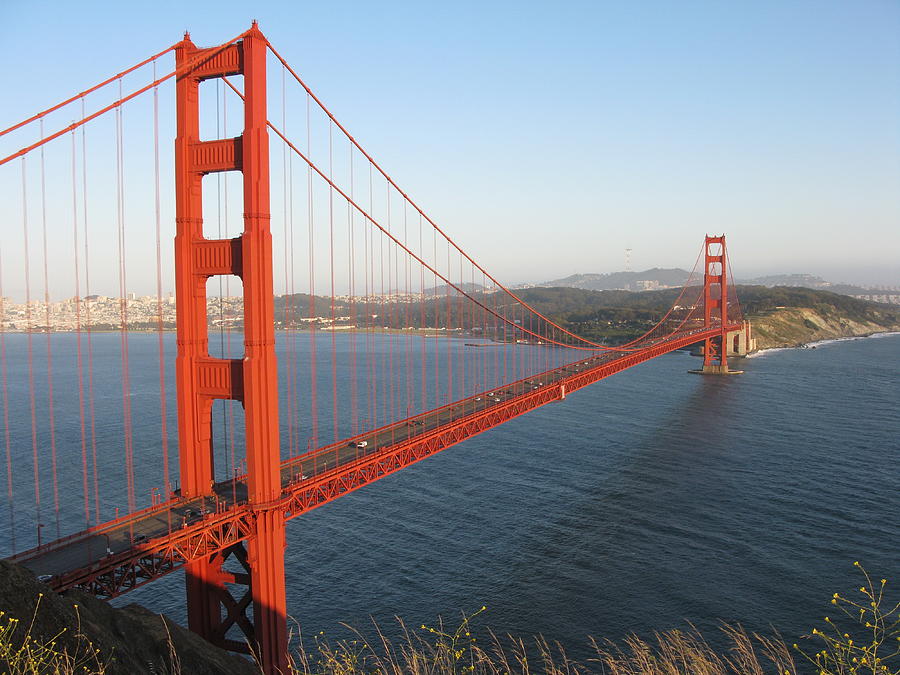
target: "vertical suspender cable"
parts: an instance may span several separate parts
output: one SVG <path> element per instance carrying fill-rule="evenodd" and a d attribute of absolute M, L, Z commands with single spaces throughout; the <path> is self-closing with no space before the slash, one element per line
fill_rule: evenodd
<path fill-rule="evenodd" d="M 15 515 L 15 503 L 13 489 L 14 479 L 11 452 L 11 441 L 9 423 L 8 373 L 7 368 L 6 341 L 6 316 L 5 297 L 3 291 L 2 248 L 0 248 L 0 379 L 2 379 L 3 415 L 7 486 L 7 493 L 9 508 L 9 517 L 10 541 L 13 554 L 17 553 Z"/>
<path fill-rule="evenodd" d="M 446 312 L 446 320 L 445 324 L 447 329 L 445 343 L 447 358 L 447 383 L 446 404 L 453 400 L 453 360 L 451 332 L 453 327 L 452 308 L 452 304 L 451 295 L 452 291 L 449 283 L 444 283 L 445 290 L 444 297 Z M 452 277 L 451 253 L 449 245 L 446 247 L 447 265 L 446 277 L 449 281 Z"/>
<path fill-rule="evenodd" d="M 335 324 L 335 280 L 334 257 L 334 195 L 333 186 L 329 184 L 328 188 L 329 246 L 330 293 L 331 345 L 331 365 L 333 441 L 337 442 L 339 438 L 338 418 L 337 371 L 336 337 Z M 333 124 L 329 118 L 328 123 L 329 172 L 329 183 L 333 182 Z"/>
<path fill-rule="evenodd" d="M 397 304 L 401 298 L 400 269 L 400 261 L 399 257 L 400 247 L 395 244 L 390 247 L 391 265 L 393 280 L 391 284 L 392 291 L 389 297 L 394 314 L 391 322 L 392 332 L 395 338 L 395 345 L 399 348 L 402 343 L 402 334 L 395 332 L 401 327 L 402 313 L 401 309 Z M 392 368 L 391 380 L 395 387 L 393 413 L 393 420 L 399 419 L 402 415 L 401 403 L 403 394 L 400 381 L 398 382 L 399 369 Z M 398 352 L 395 362 L 400 363 L 400 358 Z M 395 229 L 399 235 L 399 227 Z"/>
<path fill-rule="evenodd" d="M 358 305 L 355 300 L 355 283 L 356 279 L 355 266 L 356 257 L 355 246 L 355 234 L 354 221 L 355 217 L 352 207 L 348 202 L 347 207 L 349 259 L 348 267 L 349 281 L 349 299 L 350 305 L 349 312 L 352 324 L 350 343 L 351 406 L 351 416 L 352 424 L 349 432 L 354 435 L 359 432 L 358 377 L 357 369 L 358 365 L 357 357 Z M 350 143 L 349 150 L 350 190 L 351 199 L 355 199 L 354 160 L 354 146 Z"/>
<path fill-rule="evenodd" d="M 420 312 L 419 324 L 420 330 L 419 339 L 421 350 L 420 361 L 421 359 L 420 410 L 423 412 L 428 410 L 427 401 L 427 340 L 425 339 L 426 319 L 425 267 L 426 266 L 420 264 L 419 268 L 420 284 L 419 304 Z M 419 238 L 419 258 L 424 260 L 423 233 L 423 228 L 422 217 L 420 213 L 418 220 Z"/>
<path fill-rule="evenodd" d="M 160 409 L 163 486 L 163 492 L 165 499 L 169 499 L 171 491 L 169 471 L 168 440 L 167 410 L 163 324 L 162 274 L 161 255 L 161 199 L 160 176 L 160 150 L 158 87 L 153 88 L 153 127 L 154 149 L 154 187 L 155 209 L 156 261 L 157 315 L 157 340 L 159 363 Z M 153 77 L 156 81 L 156 61 L 153 60 Z M 168 527 L 171 529 L 171 520 Z"/>
<path fill-rule="evenodd" d="M 41 522 L 41 499 L 39 458 L 38 453 L 35 385 L 33 359 L 33 328 L 30 286 L 30 268 L 28 240 L 27 185 L 27 170 L 25 156 L 22 156 L 23 229 L 24 243 L 24 270 L 26 294 L 26 316 L 27 352 L 32 440 L 32 456 L 34 480 L 35 513 L 38 543 L 40 543 L 40 528 L 44 526 Z"/>
<path fill-rule="evenodd" d="M 470 384 L 469 393 L 473 393 L 478 390 L 480 373 L 479 368 L 479 354 L 482 350 L 477 347 L 471 350 L 470 367 Z M 477 344 L 474 339 L 479 337 L 478 324 L 478 305 L 474 303 L 469 303 L 469 307 L 468 330 L 472 338 L 473 344 Z M 473 294 L 480 294 L 481 292 L 476 290 L 475 273 L 475 268 L 470 263 L 469 268 L 470 274 L 470 282 Z"/>
<path fill-rule="evenodd" d="M 382 405 L 381 422 L 377 426 L 385 424 L 389 420 L 390 388 L 388 381 L 387 364 L 390 358 L 391 341 L 388 336 L 388 355 L 382 355 L 378 380 L 382 386 L 381 393 Z M 382 336 L 385 324 L 389 324 L 389 307 L 386 303 L 385 272 L 385 256 L 384 252 L 385 240 L 384 232 L 379 238 L 379 267 L 380 289 L 379 302 L 380 306 L 386 308 L 382 311 L 388 312 L 388 318 L 380 317 L 379 323 L 382 327 Z M 389 230 L 389 218 L 387 224 Z"/>
<path fill-rule="evenodd" d="M 375 424 L 376 416 L 375 366 L 374 361 L 374 319 L 373 315 L 374 279 L 374 232 L 363 224 L 365 253 L 364 257 L 367 313 L 366 318 L 366 374 L 368 398 L 367 412 L 369 429 L 374 429 L 377 425 Z M 368 184 L 369 206 L 371 212 L 373 203 L 372 187 L 372 168 L 370 162 L 368 168 Z"/>
<path fill-rule="evenodd" d="M 309 298 L 310 374 L 310 397 L 312 429 L 311 443 L 314 448 L 319 447 L 318 430 L 318 396 L 316 339 L 315 316 L 316 318 L 315 293 L 314 232 L 313 176 L 312 167 L 308 165 L 308 210 Z M 307 152 L 311 157 L 311 99 L 307 93 Z"/>
<path fill-rule="evenodd" d="M 405 262 L 404 269 L 404 311 L 403 340 L 405 357 L 406 410 L 404 416 L 409 417 L 411 413 L 412 402 L 413 398 L 412 389 L 413 384 L 411 374 L 410 338 L 407 330 L 410 326 L 409 308 L 411 299 L 410 292 L 410 265 L 411 261 L 409 255 L 404 252 L 403 257 Z M 404 243 L 408 248 L 411 244 L 408 235 L 408 220 L 407 203 L 403 200 L 403 231 Z"/>
<path fill-rule="evenodd" d="M 88 395 L 91 437 L 91 455 L 94 501 L 95 525 L 99 525 L 101 521 L 96 431 L 95 401 L 93 383 L 93 339 L 91 327 L 90 301 L 86 301 L 85 306 L 85 321 L 87 329 L 88 361 Z M 82 200 L 83 210 L 84 244 L 85 296 L 91 297 L 88 216 L 88 187 L 86 125 L 82 124 Z M 82 99 L 82 119 L 86 118 L 84 98 Z"/>
<path fill-rule="evenodd" d="M 219 338 L 219 357 L 223 359 L 227 358 L 225 339 L 225 275 L 219 274 L 218 278 Z M 221 450 L 226 477 L 232 473 L 228 448 L 227 403 L 222 399 L 221 406 L 222 441 Z M 223 239 L 223 192 L 222 188 L 223 172 L 216 172 L 217 206 L 217 239 Z M 216 77 L 216 138 L 220 139 L 224 138 L 225 131 L 221 115 L 221 103 L 225 93 L 225 88 L 221 86 L 221 79 Z M 213 446 L 213 451 L 215 456 L 215 437 L 211 439 Z M 213 467 L 215 471 L 215 461 Z"/>
<path fill-rule="evenodd" d="M 228 428 L 227 432 L 228 446 L 228 453 L 230 457 L 231 477 L 235 478 L 238 472 L 235 449 L 235 427 L 234 400 L 229 400 L 225 403 L 228 411 Z M 229 232 L 229 220 L 228 171 L 223 174 L 223 193 L 224 211 L 223 215 L 224 229 L 223 237 L 228 238 Z M 226 134 L 228 129 L 227 118 L 227 93 L 223 86 L 222 113 L 222 124 Z M 226 333 L 226 352 L 224 357 L 228 359 L 232 358 L 232 331 L 230 325 Z M 231 275 L 225 275 L 226 297 L 231 297 L 230 289 Z M 232 480 L 232 500 L 237 503 L 236 490 L 236 481 Z"/>
<path fill-rule="evenodd" d="M 499 363 L 500 355 L 499 348 L 502 346 L 500 342 L 498 318 L 497 315 L 497 298 L 498 292 L 495 285 L 492 284 L 493 320 L 492 333 L 495 347 L 492 351 L 494 352 L 493 366 L 491 370 L 491 384 L 489 388 L 496 386 L 497 374 L 499 371 Z"/>
<path fill-rule="evenodd" d="M 386 303 L 388 310 L 388 366 L 385 375 L 388 382 L 389 412 L 386 416 L 387 421 L 393 422 L 397 419 L 395 409 L 395 384 L 393 358 L 394 337 L 393 324 L 393 299 L 392 288 L 393 284 L 392 269 L 392 253 L 394 249 L 390 242 L 386 242 L 388 246 L 387 253 L 387 295 L 382 291 L 382 301 Z M 386 223 L 388 232 L 391 232 L 391 202 L 390 185 L 386 183 L 386 199 L 387 219 Z M 384 245 L 386 237 L 381 237 Z M 393 426 L 392 428 L 392 443 L 393 441 Z"/>
<path fill-rule="evenodd" d="M 296 293 L 296 278 L 295 259 L 296 253 L 294 219 L 293 155 L 288 153 L 288 183 L 290 190 L 288 209 L 289 223 L 289 242 L 287 242 L 290 252 L 289 263 L 290 267 L 289 276 L 289 298 L 285 308 L 290 307 L 290 314 L 291 320 L 286 334 L 290 347 L 289 356 L 288 377 L 291 382 L 291 388 L 293 399 L 292 408 L 294 412 L 294 418 L 291 422 L 294 426 L 294 453 L 299 455 L 299 424 L 300 396 L 298 367 L 299 359 L 298 353 L 296 320 L 298 316 Z"/>
<path fill-rule="evenodd" d="M 531 374 L 536 374 L 538 371 L 535 361 L 535 347 L 528 347 L 529 370 Z M 533 334 L 535 330 L 534 323 L 534 313 L 528 312 L 529 331 Z M 529 342 L 532 341 L 529 335 Z"/>
<path fill-rule="evenodd" d="M 465 396 L 466 368 L 466 352 L 463 347 L 460 363 L 461 375 L 458 398 Z M 464 318 L 466 309 L 464 302 L 464 297 L 461 293 L 457 295 L 458 300 L 457 304 L 458 310 L 458 327 L 464 331 L 465 329 L 465 322 Z M 460 287 L 465 288 L 463 262 L 463 258 L 460 254 L 459 259 L 459 271 Z"/>
<path fill-rule="evenodd" d="M 390 421 L 389 413 L 391 390 L 388 373 L 388 364 L 390 360 L 392 344 L 389 333 L 386 334 L 384 329 L 390 324 L 390 306 L 386 303 L 387 293 L 385 285 L 385 273 L 386 269 L 385 256 L 385 238 L 384 233 L 380 233 L 379 242 L 379 268 L 380 288 L 379 303 L 386 315 L 380 318 L 379 324 L 382 328 L 382 335 L 387 338 L 387 353 L 382 355 L 378 380 L 381 385 L 380 391 L 382 403 L 382 410 L 380 426 Z M 385 226 L 390 229 L 389 215 Z M 386 203 L 386 208 L 389 208 L 389 199 Z"/>
<path fill-rule="evenodd" d="M 507 382 L 508 382 L 507 369 L 508 354 L 509 352 L 508 322 L 504 320 L 503 325 L 503 367 L 501 380 L 498 382 L 498 386 L 501 386 Z M 503 316 L 507 319 L 508 310 L 504 309 Z"/>
<path fill-rule="evenodd" d="M 288 455 L 292 457 L 295 453 L 294 423 L 295 417 L 294 404 L 292 369 L 292 342 L 289 331 L 292 320 L 290 312 L 289 275 L 289 256 L 293 251 L 289 251 L 288 214 L 288 196 L 289 190 L 287 164 L 288 160 L 288 147 L 282 142 L 282 211 L 284 244 L 283 248 L 284 282 L 284 296 L 282 328 L 286 339 L 285 344 L 286 352 L 285 356 L 287 377 L 286 386 L 287 411 Z M 287 129 L 286 112 L 286 72 L 282 66 L 281 73 L 281 96 L 282 128 Z"/>
<path fill-rule="evenodd" d="M 436 230 L 432 227 L 433 243 L 432 241 L 433 269 L 433 280 L 432 303 L 434 309 L 435 325 L 435 330 L 440 331 L 440 306 L 438 292 L 438 277 L 437 234 Z M 439 407 L 440 395 L 440 344 L 439 333 L 436 332 L 434 342 L 435 346 L 434 355 L 434 396 L 433 407 Z"/>
<path fill-rule="evenodd" d="M 370 363 L 371 401 L 370 405 L 371 409 L 370 428 L 379 428 L 378 387 L 378 364 L 375 353 L 376 338 L 375 331 L 375 319 L 382 321 L 380 305 L 376 303 L 377 298 L 375 252 L 376 247 L 375 232 L 371 232 L 369 237 L 370 247 L 370 307 L 378 307 L 378 313 L 372 312 L 371 318 L 370 345 L 368 350 Z M 374 189 L 371 161 L 369 167 L 369 192 L 370 212 L 374 211 Z"/>
<path fill-rule="evenodd" d="M 130 388 L 129 373 L 127 287 L 125 244 L 124 150 L 123 111 L 121 105 L 116 107 L 117 190 L 119 269 L 120 303 L 120 347 L 122 371 L 121 379 L 122 387 L 125 464 L 129 513 L 134 511 L 136 507 L 133 459 L 133 450 L 130 407 Z M 121 98 L 122 83 L 120 79 L 119 84 Z"/>
<path fill-rule="evenodd" d="M 76 330 L 76 351 L 81 447 L 82 471 L 82 483 L 85 523 L 85 528 L 90 527 L 90 503 L 88 481 L 87 438 L 82 344 L 81 295 L 79 259 L 78 217 L 77 198 L 77 168 L 76 135 L 73 130 L 71 137 L 72 165 L 73 248 L 74 276 L 75 291 L 74 295 Z"/>
<path fill-rule="evenodd" d="M 394 316 L 392 322 L 392 335 L 400 327 L 402 315 L 400 307 L 396 303 L 401 299 L 400 268 L 400 261 L 399 257 L 400 247 L 395 244 L 389 248 L 392 256 L 393 284 L 392 282 L 393 293 L 390 296 L 391 305 L 394 309 Z M 393 418 L 395 420 L 402 416 L 401 402 L 402 400 L 402 389 L 399 393 L 395 390 Z M 391 377 L 391 381 L 395 383 L 395 388 L 399 386 L 397 379 L 398 371 L 392 368 Z M 403 342 L 402 334 L 398 334 L 401 343 L 394 342 L 399 346 Z"/>
<path fill-rule="evenodd" d="M 40 149 L 41 205 L 43 260 L 44 306 L 47 363 L 47 382 L 48 420 L 51 454 L 51 464 L 53 485 L 56 538 L 60 538 L 59 500 L 56 438 L 55 433 L 52 346 L 50 298 L 48 275 L 47 211 L 46 206 L 46 182 L 44 145 Z M 43 137 L 43 118 L 39 122 L 41 139 Z"/>
<path fill-rule="evenodd" d="M 482 336 L 485 346 L 482 350 L 481 365 L 481 379 L 478 386 L 480 392 L 487 388 L 488 375 L 488 364 L 491 350 L 486 347 L 490 347 L 489 336 L 489 330 L 487 312 L 485 308 L 488 301 L 486 296 L 487 288 L 487 282 L 486 275 L 482 271 L 482 295 L 484 302 L 482 303 L 480 324 L 482 328 Z"/>

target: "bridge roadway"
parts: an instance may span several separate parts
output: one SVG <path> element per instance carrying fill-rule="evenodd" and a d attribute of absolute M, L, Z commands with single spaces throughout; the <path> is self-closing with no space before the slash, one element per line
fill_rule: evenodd
<path fill-rule="evenodd" d="M 608 352 L 583 358 L 579 361 L 476 395 L 332 445 L 319 448 L 283 462 L 281 471 L 284 499 L 277 504 L 291 518 L 541 405 L 565 398 L 566 394 L 644 361 L 719 334 L 719 330 L 692 329 L 664 339 L 645 341 L 640 352 Z M 9 558 L 25 566 L 57 591 L 79 586 L 99 596 L 113 597 L 171 571 L 190 560 L 222 550 L 249 537 L 252 527 L 245 476 L 215 484 L 211 496 L 193 499 L 177 497 Z"/>

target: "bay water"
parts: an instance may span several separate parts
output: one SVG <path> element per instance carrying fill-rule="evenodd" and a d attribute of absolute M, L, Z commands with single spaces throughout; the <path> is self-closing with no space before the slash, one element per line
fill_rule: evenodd
<path fill-rule="evenodd" d="M 500 633 L 557 639 L 575 656 L 587 655 L 587 635 L 613 639 L 695 624 L 703 632 L 714 633 L 720 621 L 740 622 L 750 630 L 779 631 L 791 642 L 823 621 L 833 592 L 849 592 L 863 581 L 852 563 L 858 559 L 872 574 L 900 586 L 900 334 L 818 344 L 816 348 L 773 350 L 731 363 L 746 372 L 729 378 L 688 375 L 698 360 L 683 352 L 669 354 L 614 376 L 463 443 L 288 523 L 286 556 L 288 609 L 304 634 L 346 635 L 342 622 L 370 632 L 373 619 L 389 634 L 398 634 L 396 615 L 412 626 L 433 625 L 440 614 L 449 623 L 486 605 L 478 623 Z M 116 604 L 138 603 L 186 623 L 182 573 L 175 573 L 115 600 Z M 137 406 L 157 375 L 155 337 L 131 347 Z M 119 380 L 106 382 L 100 367 L 93 383 L 98 396 L 121 399 Z M 134 415 L 135 436 L 159 434 L 159 418 Z M 25 395 L 20 373 L 10 372 L 11 398 Z M 27 459 L 31 444 L 27 432 L 12 444 Z M 55 346 L 57 354 L 73 353 L 70 335 Z M 81 504 L 74 498 L 63 510 L 77 520 Z M 121 433 L 113 422 L 102 425 L 98 436 Z M 20 515 L 20 541 L 34 525 Z M 174 453 L 174 410 L 169 410 L 170 444 Z M 74 388 L 57 369 L 58 387 Z M 166 335 L 164 348 L 171 357 L 175 341 Z M 70 420 L 69 437 L 79 438 L 76 422 Z M 22 398 L 11 414 L 27 414 Z M 4 542 L 9 550 L 10 525 L 3 525 Z M 138 441 L 137 465 L 144 461 Z"/>

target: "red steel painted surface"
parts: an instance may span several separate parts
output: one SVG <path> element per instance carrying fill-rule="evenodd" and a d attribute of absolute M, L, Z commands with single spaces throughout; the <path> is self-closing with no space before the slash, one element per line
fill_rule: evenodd
<path fill-rule="evenodd" d="M 712 236 L 706 235 L 704 247 L 704 324 L 707 328 L 714 326 L 713 317 L 718 313 L 717 321 L 722 328 L 719 335 L 706 339 L 704 346 L 704 366 L 716 366 L 727 367 L 727 328 L 728 324 L 727 307 L 727 275 L 725 241 L 725 236 Z"/>
<path fill-rule="evenodd" d="M 475 402 L 475 397 L 455 402 L 419 417 L 437 416 L 438 424 L 413 432 L 405 421 L 368 433 L 366 437 L 380 436 L 389 439 L 363 456 L 329 467 L 303 481 L 297 467 L 317 455 L 321 457 L 347 446 L 351 439 L 298 456 L 281 464 L 281 489 L 273 507 L 290 520 L 458 443 L 549 403 L 560 401 L 577 390 L 636 365 L 678 349 L 683 349 L 721 333 L 717 326 L 709 330 L 700 330 L 677 336 L 634 353 L 589 359 L 587 367 L 568 366 L 536 376 L 547 383 L 538 388 L 522 387 L 522 381 L 506 386 L 523 390 L 498 403 Z M 120 519 L 113 527 L 128 528 L 130 523 L 156 518 L 165 528 L 168 513 L 175 513 L 175 528 L 115 556 L 103 556 L 99 547 L 91 560 L 59 574 L 52 582 L 57 590 L 79 587 L 101 597 L 117 596 L 188 563 L 227 549 L 251 537 L 259 515 L 249 502 L 227 503 L 225 499 L 206 499 L 209 512 L 182 526 L 181 510 L 190 507 L 197 511 L 201 501 L 182 497 Z M 18 555 L 12 559 L 36 570 L 50 569 L 41 566 L 40 561 L 110 529 L 110 523 Z M 220 495 L 232 494 L 231 482 L 221 485 Z M 236 480 L 243 486 L 247 477 L 240 477 Z M 740 329 L 740 325 L 729 325 L 728 330 Z M 394 432 L 394 443 L 388 442 Z"/>
<path fill-rule="evenodd" d="M 254 516 L 240 531 L 248 536 L 236 541 L 232 529 L 218 536 L 219 549 L 199 542 L 186 570 L 189 628 L 213 642 L 226 646 L 226 633 L 232 625 L 239 625 L 267 673 L 284 669 L 287 634 L 284 570 L 284 518 L 277 504 L 280 493 L 277 381 L 274 327 L 274 299 L 269 193 L 269 152 L 266 103 L 266 69 L 267 41 L 255 23 L 240 42 L 223 48 L 199 49 L 186 37 L 176 48 L 176 60 L 181 71 L 177 79 L 176 200 L 177 230 L 175 248 L 178 353 L 176 366 L 181 482 L 186 499 L 212 495 L 214 475 L 211 424 L 213 399 L 241 400 L 245 412 L 249 499 L 246 507 Z M 231 273 L 242 278 L 244 290 L 244 359 L 229 360 L 210 358 L 208 351 L 206 284 L 210 276 Z M 239 74 L 244 76 L 244 129 L 241 138 L 201 142 L 199 127 L 199 86 L 203 80 Z M 241 171 L 243 175 L 244 232 L 234 240 L 208 240 L 203 237 L 202 176 L 219 171 Z M 236 603 L 224 584 L 238 580 L 223 569 L 222 543 L 247 540 L 248 554 L 233 550 L 250 573 L 239 578 L 250 586 L 247 595 Z M 252 601 L 255 626 L 251 626 L 244 611 Z"/>
<path fill-rule="evenodd" d="M 177 344 L 176 373 L 181 494 L 169 500 L 11 557 L 40 575 L 49 575 L 54 590 L 80 588 L 101 597 L 115 597 L 179 568 L 185 568 L 189 627 L 215 644 L 237 651 L 253 650 L 266 674 L 286 670 L 287 640 L 284 557 L 286 521 L 494 427 L 639 363 L 698 343 L 705 343 L 704 366 L 727 368 L 726 332 L 743 328 L 729 320 L 725 236 L 707 236 L 704 244 L 703 324 L 689 322 L 700 302 L 689 303 L 691 311 L 667 336 L 648 338 L 678 306 L 678 302 L 652 330 L 626 345 L 608 348 L 581 338 L 536 311 L 498 283 L 416 206 L 348 133 L 272 47 L 254 23 L 251 29 L 219 47 L 197 48 L 187 35 L 175 46 L 176 70 L 110 105 L 0 161 L 1 165 L 115 108 L 173 76 L 176 80 L 175 194 L 176 204 L 175 264 Z M 477 395 L 281 461 L 274 309 L 273 250 L 270 221 L 269 128 L 324 182 L 404 254 L 459 293 L 494 321 L 497 341 L 507 342 L 506 325 L 531 339 L 592 354 L 574 363 L 507 384 L 500 391 Z M 353 145 L 385 179 L 421 217 L 448 241 L 448 277 L 438 270 L 436 258 L 432 266 L 389 230 L 356 202 L 267 119 L 266 62 L 269 49 Z M 210 357 L 206 289 L 210 277 L 236 274 L 243 282 L 244 356 L 236 360 Z M 205 141 L 200 138 L 199 88 L 202 81 L 243 75 L 244 128 L 240 137 Z M 203 233 L 202 181 L 208 173 L 240 171 L 243 178 L 243 233 L 232 239 L 207 239 Z M 215 399 L 240 400 L 245 414 L 247 474 L 215 484 L 211 415 Z M 450 247 L 500 289 L 543 323 L 546 335 L 512 315 L 506 316 L 456 285 L 450 277 Z M 11 131 L 77 99 L 72 98 L 0 133 Z M 227 637 L 233 627 L 243 632 L 244 643 Z M 247 587 L 242 597 L 231 595 L 233 586 Z M 236 561 L 240 571 L 225 570 L 226 561 Z M 573 337 L 582 344 L 567 344 L 561 336 Z"/>

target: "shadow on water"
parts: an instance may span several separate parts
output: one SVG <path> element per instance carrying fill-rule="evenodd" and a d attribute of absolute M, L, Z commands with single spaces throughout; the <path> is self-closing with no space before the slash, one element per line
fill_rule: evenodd
<path fill-rule="evenodd" d="M 694 602 L 682 589 L 707 566 L 708 559 L 726 546 L 720 535 L 703 533 L 708 509 L 719 497 L 715 494 L 727 480 L 719 464 L 736 449 L 727 424 L 728 412 L 738 399 L 728 378 L 696 377 L 675 369 L 670 375 L 682 374 L 688 383 L 660 407 L 665 411 L 647 424 L 632 426 L 620 434 L 613 425 L 599 440 L 607 444 L 599 449 L 580 448 L 580 458 L 565 467 L 565 472 L 583 472 L 576 484 L 543 518 L 536 521 L 514 548 L 505 552 L 498 566 L 503 570 L 496 580 L 505 595 L 517 598 L 518 616 L 491 625 L 516 633 L 542 632 L 556 636 L 556 629 L 569 622 L 582 627 L 585 633 L 614 637 L 647 630 L 647 607 L 654 607 L 656 626 L 678 626 L 687 618 L 703 624 L 708 607 Z M 569 437 L 585 436 L 584 430 L 567 418 L 565 425 Z M 584 457 L 585 451 L 608 456 L 602 461 Z M 553 479 L 568 484 L 573 480 L 557 475 Z M 579 650 L 579 641 L 570 635 L 572 647 Z M 560 490 L 559 486 L 545 485 L 546 491 Z M 616 416 L 628 412 L 617 406 Z M 718 614 L 709 617 L 712 628 Z M 690 362 L 677 358 L 678 365 Z M 653 575 L 641 572 L 653 568 Z"/>
<path fill-rule="evenodd" d="M 390 633 L 397 634 L 392 616 L 400 615 L 413 627 L 488 605 L 481 622 L 498 631 L 560 639 L 575 656 L 586 656 L 586 634 L 618 639 L 632 631 L 643 635 L 693 622 L 714 637 L 718 619 L 740 621 L 750 629 L 768 631 L 773 625 L 793 640 L 818 622 L 831 594 L 858 586 L 851 563 L 858 556 L 877 574 L 897 578 L 895 543 L 900 537 L 900 499 L 896 469 L 885 458 L 900 436 L 900 414 L 886 402 L 897 399 L 896 356 L 900 339 L 851 342 L 831 349 L 786 351 L 746 362 L 744 375 L 721 379 L 686 374 L 697 360 L 677 353 L 627 371 L 475 438 L 299 519 L 288 528 L 288 606 L 308 637 L 322 629 L 334 637 L 342 620 L 365 629 L 371 615 Z M 177 618 L 183 586 L 175 577 L 128 596 L 156 608 L 170 603 Z"/>

